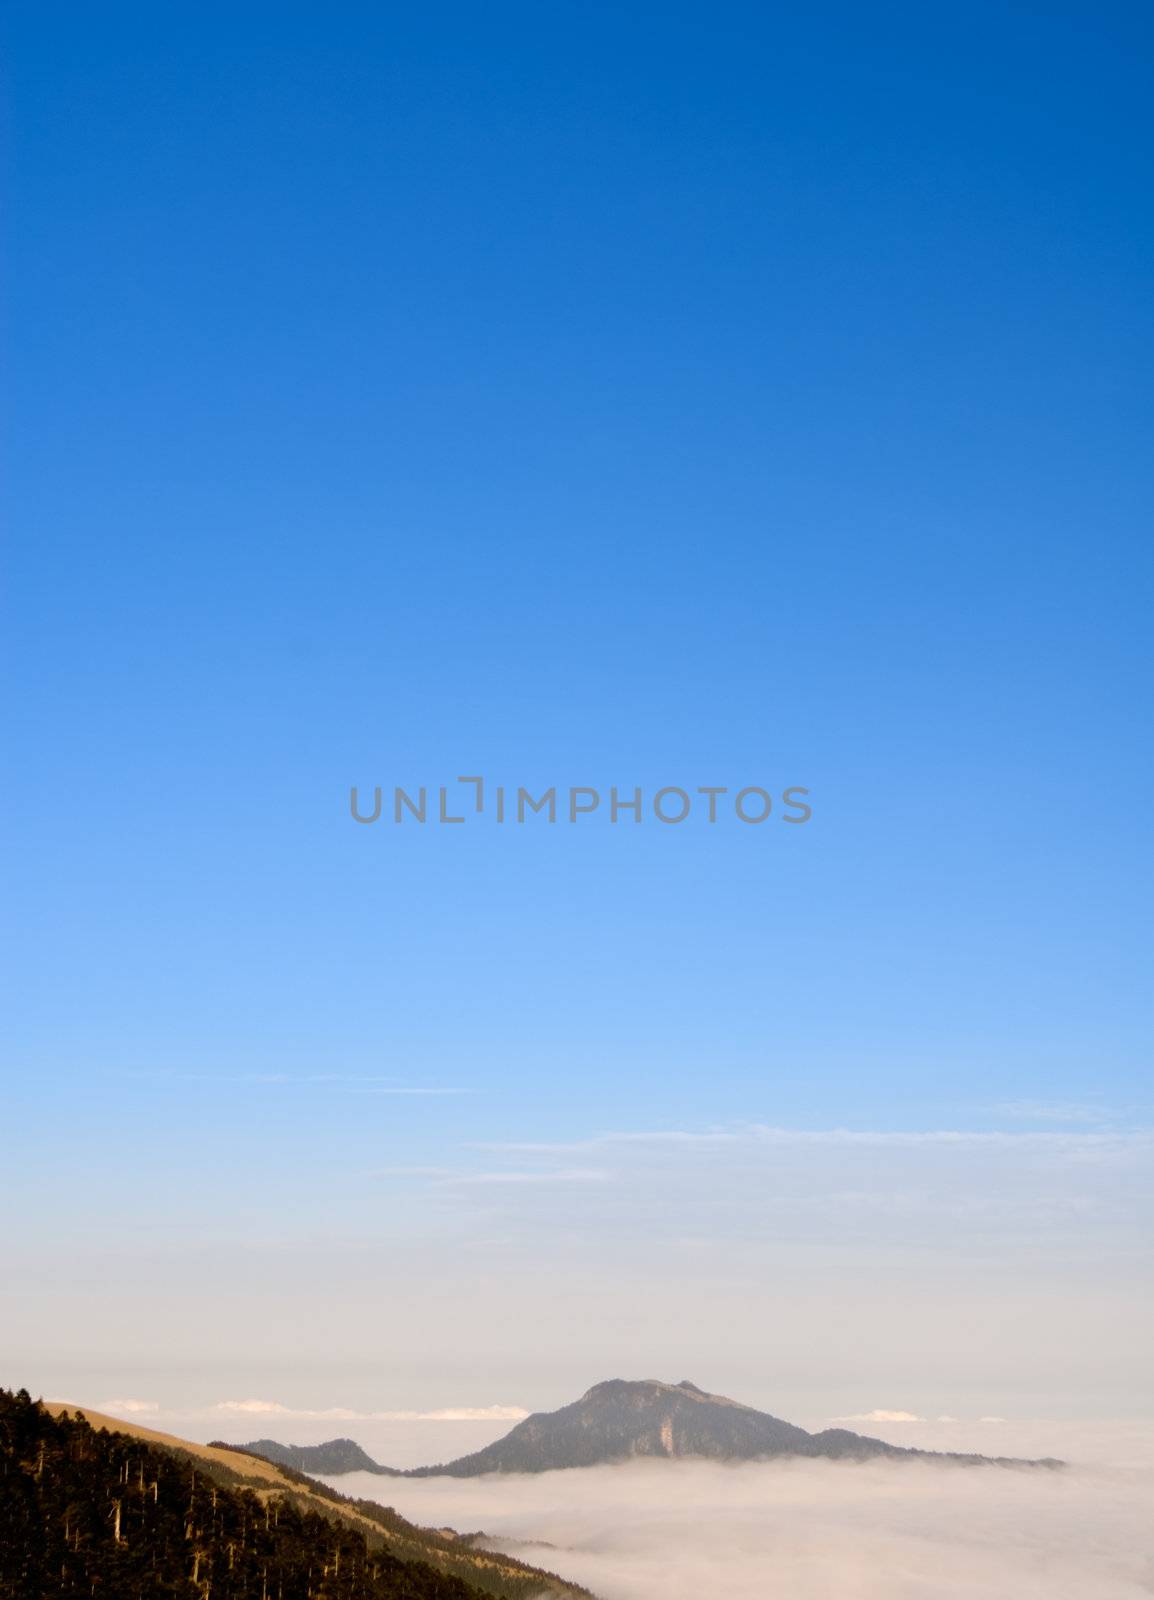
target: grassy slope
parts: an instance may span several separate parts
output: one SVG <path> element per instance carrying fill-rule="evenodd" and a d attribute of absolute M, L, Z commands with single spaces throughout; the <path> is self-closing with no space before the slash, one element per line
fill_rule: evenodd
<path fill-rule="evenodd" d="M 564 1600 L 590 1600 L 588 1591 L 541 1570 L 478 1546 L 478 1535 L 460 1536 L 450 1531 L 424 1529 L 410 1523 L 390 1509 L 369 1501 L 354 1501 L 298 1473 L 240 1450 L 204 1445 L 67 1403 L 46 1401 L 44 1408 L 54 1416 L 66 1411 L 85 1418 L 92 1427 L 136 1438 L 190 1460 L 222 1487 L 250 1490 L 263 1498 L 282 1495 L 301 1508 L 342 1522 L 364 1535 L 372 1548 L 383 1547 L 398 1559 L 423 1562 L 505 1600 L 533 1600 L 546 1596 Z"/>

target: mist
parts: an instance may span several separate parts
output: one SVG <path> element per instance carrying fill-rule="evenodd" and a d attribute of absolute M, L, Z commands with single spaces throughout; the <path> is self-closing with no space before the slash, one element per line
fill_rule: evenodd
<path fill-rule="evenodd" d="M 484 1529 L 495 1546 L 584 1584 L 603 1600 L 678 1600 L 710 1594 L 733 1600 L 831 1600 L 964 1600 L 1012 1595 L 1019 1600 L 1127 1600 L 1154 1595 L 1154 1449 L 1145 1433 L 1124 1424 L 1097 1428 L 1005 1427 L 978 1424 L 885 1432 L 899 1442 L 946 1448 L 1045 1454 L 1064 1437 L 1071 1464 L 1061 1471 L 883 1461 L 858 1464 L 804 1460 L 729 1465 L 698 1461 L 638 1461 L 615 1466 L 523 1476 L 395 1481 L 358 1473 L 328 1480 L 343 1492 L 391 1504 L 414 1521 L 466 1531 Z"/>

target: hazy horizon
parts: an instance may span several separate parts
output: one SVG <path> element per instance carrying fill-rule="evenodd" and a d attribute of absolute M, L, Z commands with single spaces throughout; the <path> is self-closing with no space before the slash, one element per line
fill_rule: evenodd
<path fill-rule="evenodd" d="M 180 1409 L 256 1399 L 299 1410 L 405 1411 L 498 1405 L 550 1410 L 608 1375 L 688 1378 L 771 1411 L 813 1415 L 900 1409 L 926 1414 L 1116 1417 L 1151 1413 L 1147 1346 L 1153 1290 L 1146 1264 L 1154 1231 L 1154 1139 L 1139 1128 L 1052 1128 L 1027 1131 L 804 1130 L 751 1126 L 602 1135 L 571 1141 L 441 1142 L 439 1165 L 374 1167 L 346 1160 L 324 1188 L 261 1203 L 243 1235 L 208 1215 L 190 1231 L 178 1221 L 184 1187 L 166 1187 L 146 1220 L 31 1215 L 10 1244 L 5 1355 L 17 1383 L 93 1405 L 110 1396 Z M 148 1176 L 126 1150 L 113 1184 L 130 1203 Z M 243 1175 L 226 1192 L 239 1201 Z"/>

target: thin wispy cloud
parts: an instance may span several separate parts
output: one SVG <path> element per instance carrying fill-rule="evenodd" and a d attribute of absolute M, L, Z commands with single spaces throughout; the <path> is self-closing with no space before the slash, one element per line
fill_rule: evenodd
<path fill-rule="evenodd" d="M 610 1181 L 613 1174 L 603 1169 L 591 1168 L 562 1168 L 557 1170 L 535 1171 L 483 1171 L 456 1175 L 452 1181 L 461 1185 L 495 1185 L 601 1183 Z"/>
<path fill-rule="evenodd" d="M 146 1415 L 155 1420 L 186 1422 L 253 1418 L 279 1421 L 384 1422 L 408 1423 L 415 1422 L 518 1422 L 530 1414 L 523 1407 L 504 1404 L 477 1406 L 454 1406 L 424 1410 L 359 1409 L 339 1406 L 315 1408 L 290 1406 L 274 1400 L 257 1398 L 223 1399 L 205 1407 L 168 1408 L 156 1401 L 127 1398 L 102 1401 L 95 1409 L 116 1416 L 136 1417 Z"/>
<path fill-rule="evenodd" d="M 606 1169 L 581 1167 L 525 1170 L 521 1169 L 487 1170 L 472 1170 L 442 1166 L 392 1166 L 374 1169 L 372 1176 L 380 1178 L 421 1180 L 431 1185 L 449 1189 L 483 1186 L 601 1183 L 610 1181 L 614 1175 Z"/>
<path fill-rule="evenodd" d="M 871 1423 L 880 1424 L 923 1423 L 926 1419 L 919 1415 L 908 1411 L 879 1408 L 868 1411 L 839 1416 L 829 1419 L 834 1423 Z"/>
<path fill-rule="evenodd" d="M 336 1073 L 293 1074 L 287 1073 L 238 1073 L 132 1072 L 123 1075 L 136 1081 L 267 1087 L 336 1089 L 340 1091 L 388 1096 L 442 1097 L 472 1094 L 474 1090 L 459 1086 L 403 1083 L 393 1077 Z"/>
<path fill-rule="evenodd" d="M 1132 1113 L 1104 1106 L 1096 1102 L 1024 1100 L 998 1102 L 992 1109 L 998 1115 L 1015 1120 L 1093 1127 L 1114 1127 L 1128 1119 Z"/>
<path fill-rule="evenodd" d="M 609 1131 L 570 1141 L 487 1141 L 458 1146 L 457 1157 L 425 1170 L 386 1172 L 394 1183 L 434 1190 L 445 1208 L 459 1195 L 461 1228 L 506 1226 L 528 1246 L 531 1238 L 582 1239 L 589 1251 L 621 1252 L 631 1241 L 669 1254 L 684 1240 L 711 1238 L 717 1263 L 747 1249 L 858 1247 L 871 1251 L 945 1249 L 1001 1258 L 1030 1242 L 1034 1257 L 1100 1254 L 1107 1240 L 1113 1259 L 1134 1255 L 1154 1218 L 1154 1134 L 1066 1127 L 1024 1130 L 791 1128 L 751 1122 L 723 1128 Z M 485 1192 L 485 1210 L 466 1209 Z M 538 1195 L 531 1206 L 517 1196 Z"/>
<path fill-rule="evenodd" d="M 458 1087 L 400 1086 L 357 1086 L 347 1085 L 347 1092 L 376 1096 L 452 1097 L 473 1094 L 474 1090 Z"/>
<path fill-rule="evenodd" d="M 853 1129 L 845 1128 L 801 1129 L 755 1123 L 717 1129 L 606 1131 L 581 1140 L 550 1142 L 508 1141 L 474 1142 L 469 1148 L 521 1154 L 554 1155 L 622 1146 L 709 1148 L 739 1145 L 910 1148 L 945 1146 L 1003 1149 L 1035 1147 L 1054 1150 L 1105 1147 L 1121 1143 L 1154 1146 L 1154 1130 L 1076 1132 L 1062 1131 L 934 1129 L 920 1130 Z"/>

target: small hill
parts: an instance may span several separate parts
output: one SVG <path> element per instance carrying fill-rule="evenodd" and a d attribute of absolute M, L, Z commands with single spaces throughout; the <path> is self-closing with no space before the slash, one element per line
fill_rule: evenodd
<path fill-rule="evenodd" d="M 483 1535 L 420 1528 L 375 1502 L 352 1500 L 287 1468 L 225 1446 L 204 1446 L 130 1423 L 0 1390 L 0 1600 L 90 1600 L 93 1595 L 117 1600 L 384 1600 L 590 1600 L 587 1591 L 526 1563 L 485 1549 Z"/>
<path fill-rule="evenodd" d="M 396 1470 L 379 1465 L 354 1440 L 339 1438 L 314 1446 L 285 1445 L 269 1439 L 257 1440 L 234 1448 L 309 1475 L 338 1475 L 359 1471 L 388 1476 L 401 1476 Z"/>

